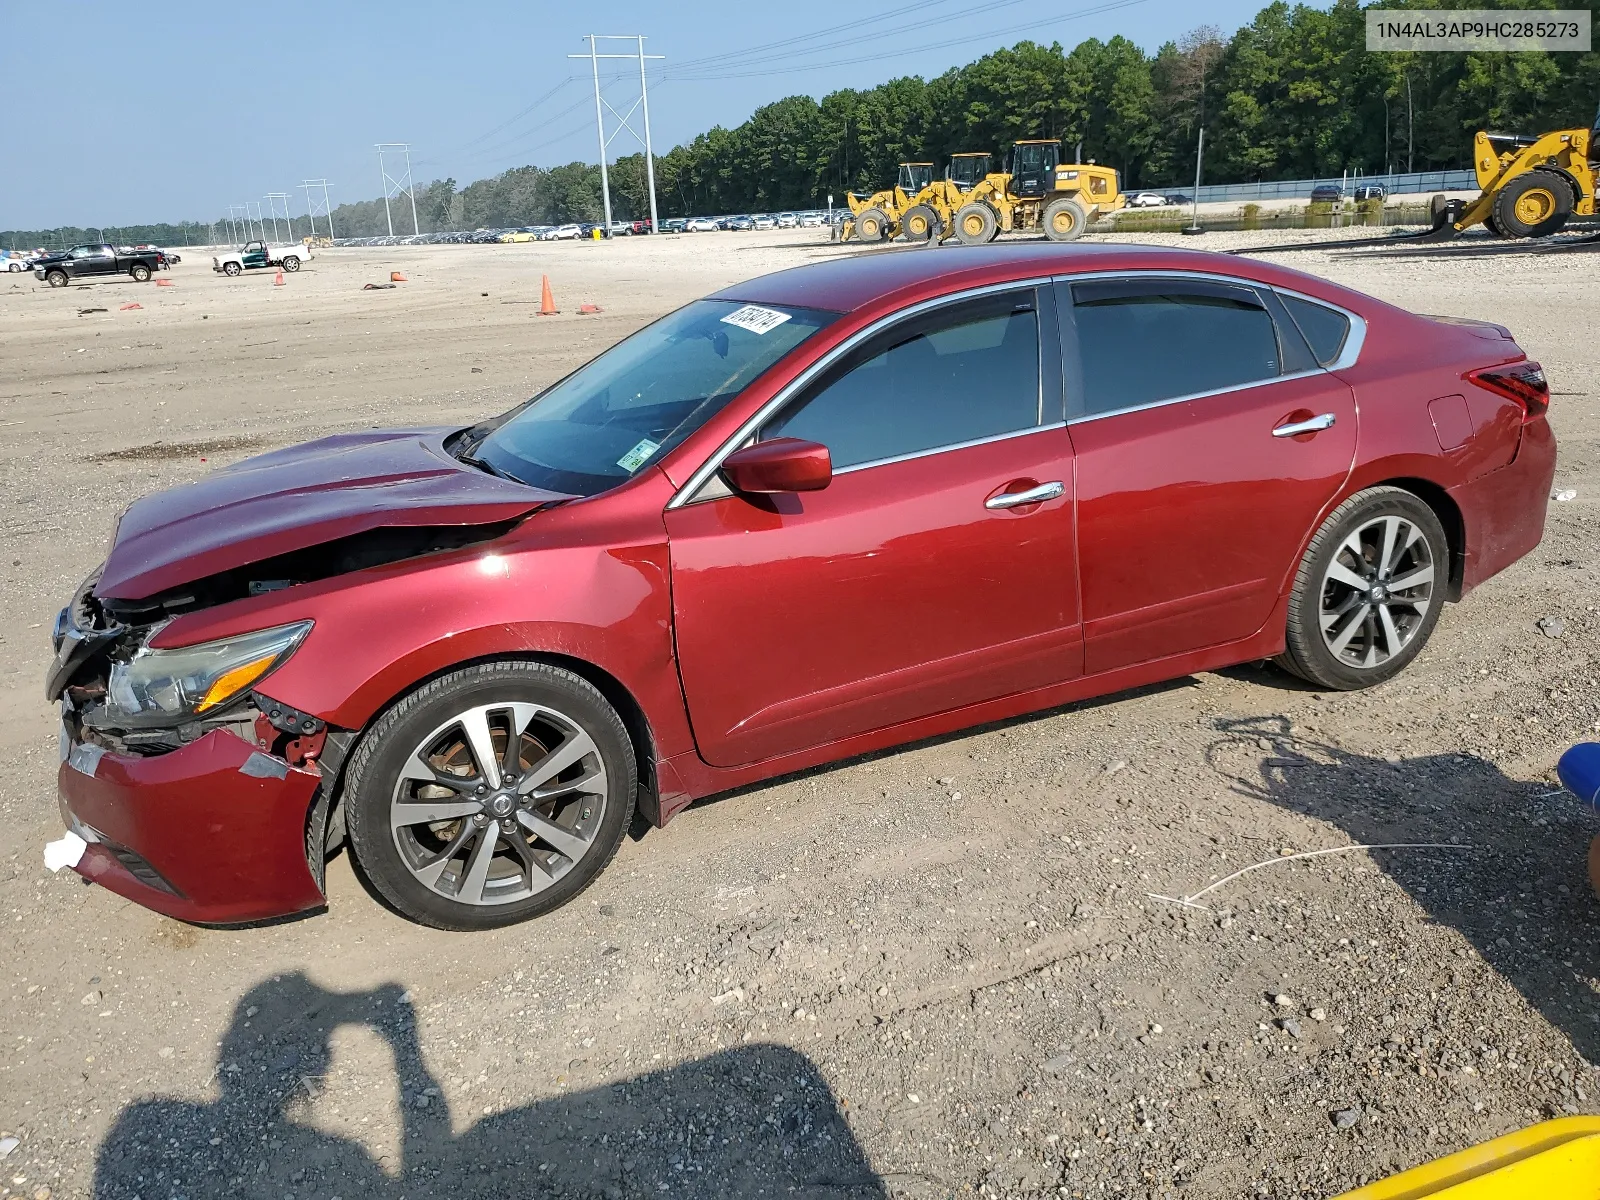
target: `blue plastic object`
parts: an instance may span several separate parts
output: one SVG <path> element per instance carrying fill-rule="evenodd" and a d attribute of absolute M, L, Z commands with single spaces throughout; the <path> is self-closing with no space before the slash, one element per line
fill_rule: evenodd
<path fill-rule="evenodd" d="M 1572 747 L 1562 755 L 1557 765 L 1558 776 L 1565 787 L 1590 805 L 1600 804 L 1600 743 L 1581 743 Z"/>

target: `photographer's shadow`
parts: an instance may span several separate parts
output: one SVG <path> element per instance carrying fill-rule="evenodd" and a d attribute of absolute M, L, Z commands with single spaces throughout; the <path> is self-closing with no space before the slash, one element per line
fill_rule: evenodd
<path fill-rule="evenodd" d="M 1593 811 L 1549 784 L 1514 781 L 1485 759 L 1463 754 L 1424 756 L 1396 762 L 1355 753 L 1290 733 L 1287 720 L 1276 717 L 1218 721 L 1223 737 L 1209 748 L 1208 759 L 1241 792 L 1335 826 L 1357 845 L 1449 843 L 1471 847 L 1463 850 L 1372 850 L 1371 857 L 1436 922 L 1452 927 L 1590 1062 L 1600 1062 L 1600 1000 L 1584 982 L 1600 976 L 1600 907 L 1584 875 L 1588 846 L 1600 826 Z M 1230 750 L 1248 746 L 1247 757 L 1259 758 L 1262 737 L 1273 747 L 1257 767 L 1241 770 Z M 1458 968 L 1419 962 L 1443 977 L 1444 986 L 1472 986 Z"/>
<path fill-rule="evenodd" d="M 397 984 L 357 993 L 331 993 L 297 973 L 262 983 L 238 1001 L 215 1071 L 221 1095 L 209 1104 L 154 1098 L 127 1106 L 99 1149 L 94 1182 L 94 1197 L 340 1197 L 451 1198 L 573 1195 L 602 1197 L 881 1197 L 887 1194 L 848 1128 L 829 1086 L 808 1058 L 783 1046 L 755 1045 L 491 1116 L 455 1137 L 446 1101 L 423 1061 L 413 1009 Z M 400 1162 L 377 1158 L 357 1141 L 319 1131 L 305 1121 L 330 1067 L 332 1033 L 342 1025 L 366 1025 L 389 1045 L 400 1086 Z"/>

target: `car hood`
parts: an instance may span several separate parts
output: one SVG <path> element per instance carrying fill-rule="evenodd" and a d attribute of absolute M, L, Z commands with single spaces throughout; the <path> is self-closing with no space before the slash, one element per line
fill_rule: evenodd
<path fill-rule="evenodd" d="M 487 474 L 453 459 L 442 445 L 453 429 L 410 429 L 337 435 L 247 459 L 186 485 L 139 499 L 124 512 L 95 592 L 114 600 L 143 600 L 179 586 L 249 564 L 383 527 L 491 525 L 516 519 L 550 503 L 570 498 Z"/>

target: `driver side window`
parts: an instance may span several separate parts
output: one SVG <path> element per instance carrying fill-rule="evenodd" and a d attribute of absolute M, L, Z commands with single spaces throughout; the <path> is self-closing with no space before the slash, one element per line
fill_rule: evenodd
<path fill-rule="evenodd" d="M 1032 288 L 959 303 L 904 323 L 870 342 L 762 427 L 759 440 L 796 436 L 828 447 L 835 472 L 1026 431 L 1041 424 L 1041 377 L 1038 321 Z"/>

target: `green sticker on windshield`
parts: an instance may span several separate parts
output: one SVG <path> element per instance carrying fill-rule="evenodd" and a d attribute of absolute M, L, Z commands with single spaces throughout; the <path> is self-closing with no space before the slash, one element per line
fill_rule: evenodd
<path fill-rule="evenodd" d="M 617 465 L 630 472 L 636 471 L 659 447 L 660 444 L 649 439 L 643 439 L 634 446 L 628 453 L 618 460 Z"/>

